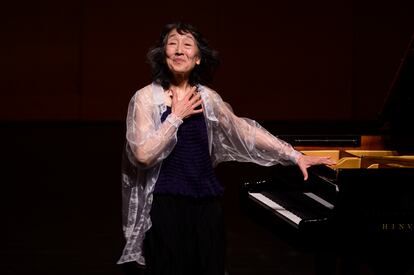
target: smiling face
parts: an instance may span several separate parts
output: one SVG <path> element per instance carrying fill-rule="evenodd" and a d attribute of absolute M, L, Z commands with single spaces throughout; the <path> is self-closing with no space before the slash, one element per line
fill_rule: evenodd
<path fill-rule="evenodd" d="M 180 34 L 176 29 L 172 29 L 168 35 L 165 47 L 166 62 L 168 67 L 174 76 L 181 76 L 188 77 L 195 66 L 200 64 L 200 60 L 199 51 L 196 40 L 190 32 Z"/>

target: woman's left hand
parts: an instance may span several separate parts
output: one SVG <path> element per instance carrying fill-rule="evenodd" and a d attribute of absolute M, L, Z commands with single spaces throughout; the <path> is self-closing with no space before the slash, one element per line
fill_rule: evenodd
<path fill-rule="evenodd" d="M 308 178 L 308 175 L 307 168 L 314 165 L 322 165 L 320 164 L 327 165 L 333 165 L 337 163 L 328 157 L 323 157 L 309 156 L 303 155 L 301 156 L 300 156 L 297 162 L 297 164 L 302 172 L 304 177 L 305 182 Z"/>

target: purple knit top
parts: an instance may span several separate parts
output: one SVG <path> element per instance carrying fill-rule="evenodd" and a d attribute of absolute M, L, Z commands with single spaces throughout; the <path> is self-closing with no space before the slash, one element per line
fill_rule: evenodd
<path fill-rule="evenodd" d="M 174 148 L 168 157 L 163 161 L 158 179 L 155 185 L 154 193 L 159 194 L 167 194 L 182 195 L 192 197 L 206 197 L 219 196 L 223 194 L 223 188 L 216 178 L 213 168 L 209 152 L 207 130 L 203 114 L 197 114 L 186 118 L 177 131 L 177 142 Z M 171 108 L 167 107 L 160 120 L 164 121 L 171 112 Z"/>

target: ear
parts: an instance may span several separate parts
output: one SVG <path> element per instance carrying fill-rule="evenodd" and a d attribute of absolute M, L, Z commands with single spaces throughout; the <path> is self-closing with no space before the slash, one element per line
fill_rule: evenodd
<path fill-rule="evenodd" d="M 201 61 L 201 57 L 197 57 L 197 59 L 195 63 L 197 64 L 195 65 L 200 65 Z"/>

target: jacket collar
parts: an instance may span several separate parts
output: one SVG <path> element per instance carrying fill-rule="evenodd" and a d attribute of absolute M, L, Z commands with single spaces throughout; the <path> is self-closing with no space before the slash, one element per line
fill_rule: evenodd
<path fill-rule="evenodd" d="M 212 98 L 210 97 L 206 87 L 202 85 L 198 84 L 197 88 L 201 95 L 203 102 L 204 114 L 207 119 L 211 121 L 218 121 L 218 120 L 214 112 Z M 159 105 L 162 111 L 166 108 L 164 100 L 164 90 L 161 85 L 158 84 L 153 82 L 152 84 L 153 96 L 153 101 L 155 105 Z"/>

